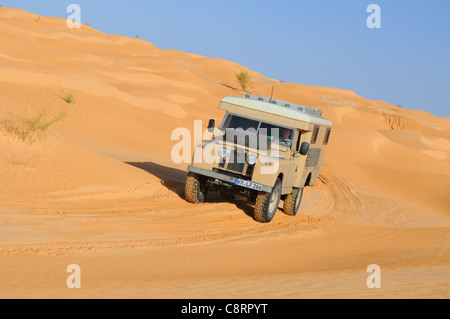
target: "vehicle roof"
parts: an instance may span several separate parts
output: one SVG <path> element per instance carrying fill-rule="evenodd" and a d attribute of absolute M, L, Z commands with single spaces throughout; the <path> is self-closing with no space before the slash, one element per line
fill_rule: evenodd
<path fill-rule="evenodd" d="M 322 117 L 322 111 L 312 108 L 294 104 L 288 102 L 272 99 L 265 97 L 260 97 L 247 94 L 242 97 L 227 96 L 223 98 L 221 102 L 227 103 L 255 110 L 304 122 L 328 126 L 332 126 L 332 122 Z M 218 109 L 221 109 L 220 104 Z"/>

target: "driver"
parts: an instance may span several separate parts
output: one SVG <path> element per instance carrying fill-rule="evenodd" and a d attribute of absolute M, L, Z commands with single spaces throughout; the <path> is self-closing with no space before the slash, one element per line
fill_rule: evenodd
<path fill-rule="evenodd" d="M 289 129 L 283 128 L 281 130 L 280 140 L 285 141 L 291 141 L 293 131 Z"/>

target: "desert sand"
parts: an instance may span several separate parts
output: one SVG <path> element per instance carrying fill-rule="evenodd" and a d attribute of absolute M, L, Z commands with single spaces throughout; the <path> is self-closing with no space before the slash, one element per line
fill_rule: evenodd
<path fill-rule="evenodd" d="M 368 100 L 348 90 L 283 83 L 229 61 L 171 50 L 162 50 L 143 40 L 105 34 L 86 26 L 79 29 L 67 29 L 65 19 L 42 17 L 17 9 L 0 7 L 0 298 L 450 298 L 450 119 L 436 117 L 423 111 L 403 109 L 380 101 Z M 182 197 L 188 163 L 174 164 L 170 154 L 176 142 L 171 140 L 172 130 L 182 127 L 192 129 L 195 120 L 202 120 L 205 129 L 209 118 L 220 121 L 224 114 L 216 108 L 220 99 L 226 95 L 243 96 L 234 74 L 243 71 L 252 75 L 251 94 L 268 96 L 275 85 L 275 98 L 321 109 L 333 123 L 333 130 L 318 185 L 306 189 L 298 217 L 287 217 L 279 210 L 271 224 L 260 224 L 251 219 L 252 207 L 243 197 L 229 203 L 214 193 L 201 205 L 189 205 Z M 44 118 L 51 119 L 63 114 L 43 136 L 22 140 L 8 129 L 8 124 L 44 110 Z M 66 267 L 75 263 L 81 267 L 81 289 L 68 289 Z M 381 267 L 381 288 L 368 289 L 367 284 L 367 266 L 375 263 Z M 67 102 L 70 93 L 74 99 Z"/>

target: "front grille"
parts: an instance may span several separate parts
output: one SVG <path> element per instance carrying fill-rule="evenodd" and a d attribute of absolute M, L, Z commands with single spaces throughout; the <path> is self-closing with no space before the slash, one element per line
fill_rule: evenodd
<path fill-rule="evenodd" d="M 226 160 L 222 159 L 219 163 L 218 167 L 225 170 L 237 173 L 248 176 L 251 176 L 253 173 L 253 166 L 247 165 L 246 160 L 247 155 L 244 149 L 239 148 L 235 148 L 232 153 Z"/>
<path fill-rule="evenodd" d="M 245 151 L 239 148 L 236 148 L 231 155 L 231 156 L 228 160 L 228 164 L 227 169 L 231 171 L 242 173 L 244 169 L 246 162 L 245 163 L 246 157 Z"/>
<path fill-rule="evenodd" d="M 219 163 L 219 167 L 222 168 L 224 168 L 226 163 L 225 159 L 223 158 L 221 158 Z"/>
<path fill-rule="evenodd" d="M 242 173 L 244 169 L 245 165 L 245 163 L 228 163 L 227 169 L 231 171 L 238 172 L 238 173 Z"/>

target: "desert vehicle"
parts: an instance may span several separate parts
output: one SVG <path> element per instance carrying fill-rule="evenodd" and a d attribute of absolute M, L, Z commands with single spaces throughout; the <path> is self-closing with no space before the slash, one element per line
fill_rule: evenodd
<path fill-rule="evenodd" d="M 217 131 L 214 120 L 209 120 L 208 129 L 213 135 L 212 140 L 196 141 L 192 163 L 189 167 L 185 185 L 185 198 L 188 202 L 196 204 L 204 202 L 209 191 L 220 192 L 225 198 L 232 199 L 237 194 L 245 195 L 254 205 L 254 219 L 259 222 L 266 223 L 271 221 L 277 211 L 280 200 L 283 200 L 283 212 L 290 216 L 295 216 L 299 209 L 303 194 L 304 187 L 315 185 L 318 178 L 331 132 L 332 123 L 323 117 L 320 110 L 273 99 L 246 94 L 242 97 L 225 97 L 220 101 L 219 108 L 227 113 Z"/>

